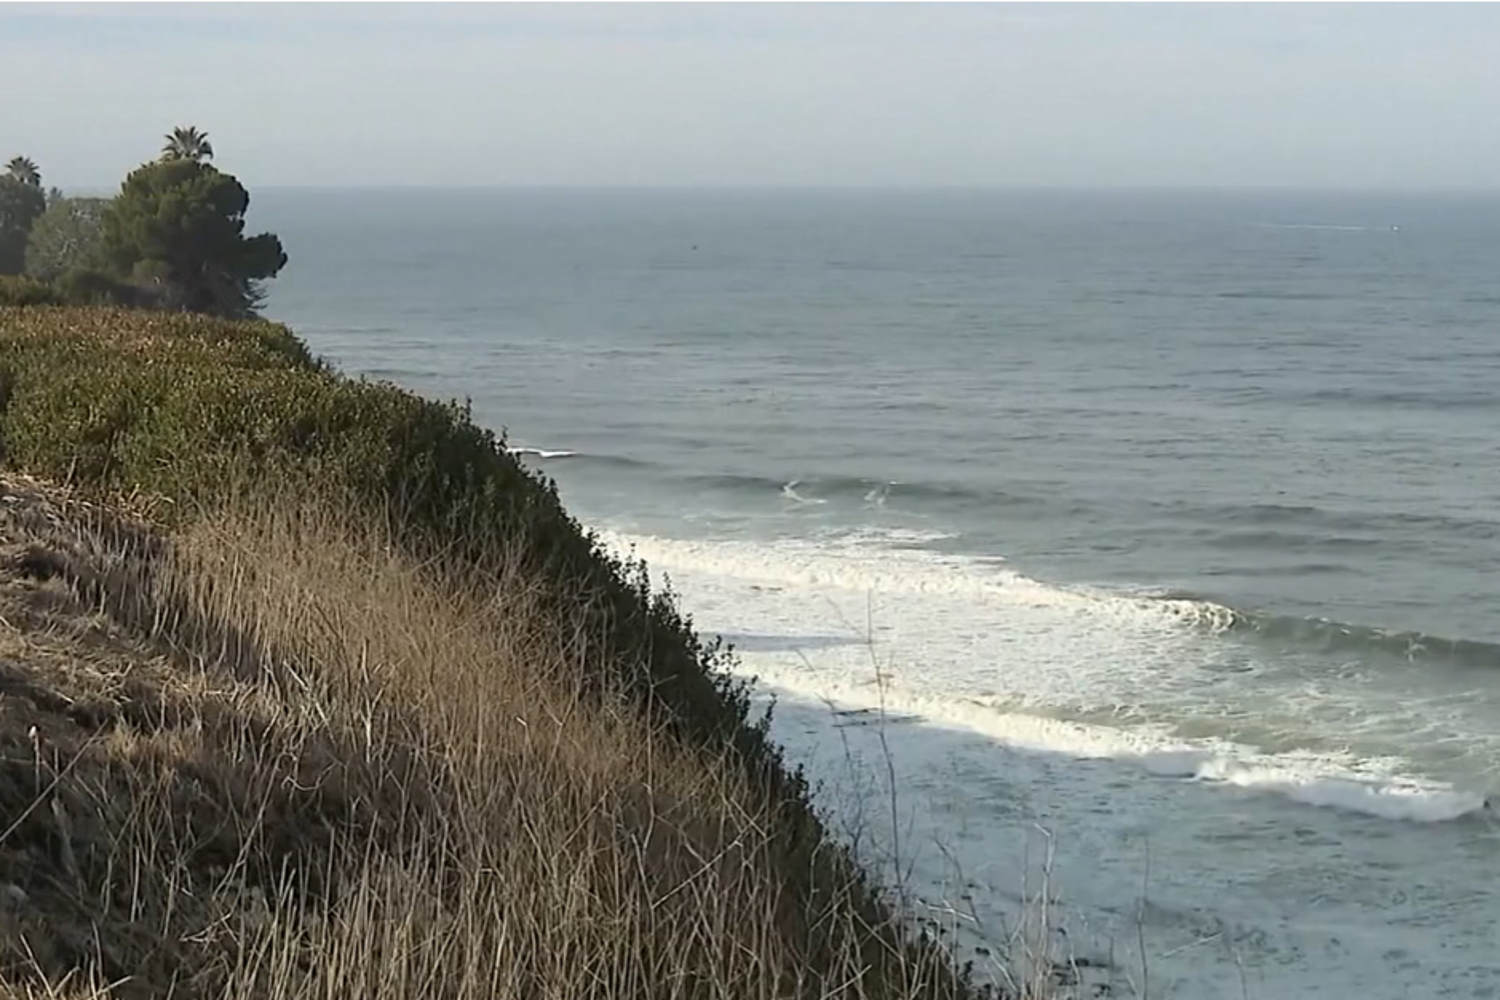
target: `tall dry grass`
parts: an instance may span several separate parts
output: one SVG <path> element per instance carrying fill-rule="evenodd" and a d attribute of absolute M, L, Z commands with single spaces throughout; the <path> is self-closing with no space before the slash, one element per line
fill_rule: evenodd
<path fill-rule="evenodd" d="M 0 836 L 0 994 L 301 998 L 968 997 L 942 949 L 908 935 L 880 904 L 844 851 L 809 830 L 807 810 L 727 759 L 680 741 L 633 695 L 603 682 L 602 657 L 621 655 L 534 587 L 516 561 L 412 560 L 379 528 L 387 520 L 319 499 L 250 505 L 199 520 L 169 544 L 107 512 L 60 504 L 41 491 L 10 511 L 6 531 L 11 572 L 26 581 L 6 598 L 4 655 L 25 666 L 7 674 L 0 723 L 0 797 L 10 829 Z"/>

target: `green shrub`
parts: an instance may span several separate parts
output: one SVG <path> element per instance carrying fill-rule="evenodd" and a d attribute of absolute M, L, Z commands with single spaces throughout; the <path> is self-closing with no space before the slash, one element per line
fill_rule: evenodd
<path fill-rule="evenodd" d="M 347 490 L 356 502 L 385 512 L 407 544 L 455 550 L 480 564 L 500 546 L 522 546 L 525 558 L 552 587 L 555 601 L 587 606 L 612 646 L 600 653 L 677 733 L 708 748 L 736 750 L 758 775 L 801 798 L 806 790 L 800 775 L 787 776 L 760 723 L 750 722 L 747 692 L 726 673 L 718 648 L 701 643 L 669 597 L 653 593 L 644 568 L 615 561 L 563 510 L 553 485 L 524 469 L 492 434 L 471 422 L 467 406 L 425 400 L 393 385 L 346 378 L 313 359 L 304 345 L 284 327 L 260 321 L 230 321 L 195 315 L 103 309 L 0 310 L 0 459 L 9 467 L 65 482 L 105 497 L 152 495 L 165 502 L 155 509 L 162 520 L 183 519 L 257 483 L 293 491 L 300 483 Z"/>
<path fill-rule="evenodd" d="M 72 269 L 102 270 L 108 262 L 103 250 L 102 217 L 109 199 L 73 197 L 52 199 L 43 213 L 33 223 L 28 234 L 25 253 L 25 274 L 43 281 L 54 281 Z"/>
<path fill-rule="evenodd" d="M 55 279 L 54 286 L 57 295 L 64 304 L 82 306 L 144 306 L 150 304 L 146 290 L 119 281 L 107 273 L 95 269 L 71 268 Z"/>
<path fill-rule="evenodd" d="M 598 666 L 597 688 L 629 691 L 663 734 L 735 766 L 765 797 L 769 821 L 763 832 L 779 846 L 779 874 L 813 926 L 851 901 L 866 927 L 888 926 L 889 916 L 861 875 L 850 890 L 828 873 L 847 855 L 830 844 L 811 806 L 801 770 L 789 770 L 767 733 L 768 718 L 751 719 L 747 687 L 731 678 L 722 648 L 701 641 L 670 595 L 654 591 L 645 567 L 614 559 L 564 511 L 553 484 L 521 467 L 492 433 L 473 424 L 466 405 L 428 401 L 390 384 L 346 378 L 317 360 L 287 328 L 262 321 L 236 321 L 191 314 L 100 308 L 0 309 L 0 465 L 59 481 L 103 499 L 133 498 L 167 528 L 213 514 L 240 492 L 296 500 L 304 489 L 347 497 L 351 510 L 387 519 L 391 537 L 421 559 L 441 551 L 481 570 L 507 565 L 525 570 L 545 620 L 570 623 L 564 641 Z M 876 951 L 892 947 L 884 937 L 865 942 Z"/>
<path fill-rule="evenodd" d="M 0 307 L 13 306 L 60 305 L 64 302 L 55 289 L 44 283 L 28 277 L 7 275 L 0 275 Z"/>

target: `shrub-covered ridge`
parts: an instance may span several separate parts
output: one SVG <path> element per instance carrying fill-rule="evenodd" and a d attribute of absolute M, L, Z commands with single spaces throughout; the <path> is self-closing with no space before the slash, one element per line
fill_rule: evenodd
<path fill-rule="evenodd" d="M 669 598 L 653 592 L 644 571 L 609 558 L 564 511 L 551 484 L 526 471 L 458 405 L 429 402 L 388 384 L 347 379 L 320 363 L 282 326 L 173 314 L 35 307 L 0 311 L 0 453 L 6 466 L 67 483 L 82 494 L 127 503 L 177 540 L 162 557 L 150 545 L 104 556 L 102 566 L 130 566 L 127 574 L 73 573 L 73 586 L 174 657 L 270 686 L 245 696 L 300 713 L 302 692 L 321 691 L 318 745 L 348 765 L 347 740 L 371 746 L 373 718 L 387 719 L 385 753 L 429 769 L 419 797 L 389 786 L 390 771 L 316 815 L 329 836 L 363 838 L 357 851 L 294 863 L 334 865 L 365 888 L 372 813 L 401 812 L 379 850 L 441 878 L 474 878 L 494 836 L 529 836 L 491 790 L 490 727 L 516 716 L 531 733 L 539 717 L 518 705 L 578 721 L 568 732 L 572 765 L 532 775 L 525 755 L 508 758 L 517 792 L 555 805 L 555 790 L 576 785 L 613 789 L 608 809 L 579 800 L 537 822 L 556 834 L 581 821 L 605 840 L 587 839 L 598 865 L 570 868 L 553 857 L 577 846 L 544 844 L 518 869 L 581 883 L 584 900 L 623 892 L 632 901 L 605 951 L 583 949 L 602 996 L 953 996 L 965 993 L 935 951 L 906 937 L 812 815 L 801 775 L 788 773 L 715 648 L 703 645 Z M 668 941 L 686 899 L 707 905 L 720 884 L 754 903 L 691 925 L 697 944 L 678 955 Z M 540 906 L 475 888 L 452 913 L 434 896 L 429 920 L 496 921 L 487 907 Z M 401 891 L 370 896 L 370 908 L 405 904 L 412 871 L 385 867 L 379 876 Z M 703 828 L 658 858 L 650 831 L 670 813 L 669 829 Z M 723 882 L 749 843 L 765 877 Z M 517 995 L 565 995 L 561 987 L 522 989 L 536 970 L 507 964 Z M 362 581 L 380 566 L 410 583 L 371 595 Z M 623 737 L 608 713 L 627 704 L 645 729 Z M 587 748 L 612 741 L 611 770 L 592 771 Z M 319 911 L 325 936 L 328 899 L 295 891 L 293 903 Z M 471 964 L 503 948 L 486 937 L 464 953 Z M 673 758 L 708 761 L 701 771 L 655 770 Z M 585 906 L 596 939 L 608 912 Z M 404 755 L 435 740 L 442 746 L 418 761 Z M 690 805 L 705 780 L 714 787 L 701 809 Z M 293 892 L 263 871 L 263 891 Z M 433 988 L 435 995 L 485 995 L 481 990 Z M 172 853 L 152 840 L 147 865 Z M 752 944 L 728 932 L 759 928 Z M 624 965 L 599 966 L 610 947 Z M 746 946 L 758 956 L 747 964 L 734 957 Z M 511 635 L 497 651 L 488 634 Z M 449 619 L 449 605 L 474 613 Z M 287 934 L 313 933 L 294 921 Z"/>
<path fill-rule="evenodd" d="M 403 543 L 424 548 L 456 549 L 480 564 L 520 545 L 522 558 L 555 587 L 557 599 L 588 606 L 612 623 L 607 633 L 635 655 L 620 658 L 642 672 L 630 679 L 693 738 L 713 743 L 740 728 L 745 712 L 669 601 L 643 600 L 642 581 L 603 553 L 563 509 L 552 485 L 526 471 L 489 431 L 473 425 L 464 406 L 432 402 L 388 384 L 349 379 L 316 361 L 287 328 L 259 321 L 237 322 L 183 314 L 106 310 L 32 308 L 0 311 L 0 454 L 6 464 L 107 498 L 132 497 L 165 523 L 180 523 L 236 494 L 314 482 L 326 491 L 342 490 L 370 512 L 382 511 Z"/>

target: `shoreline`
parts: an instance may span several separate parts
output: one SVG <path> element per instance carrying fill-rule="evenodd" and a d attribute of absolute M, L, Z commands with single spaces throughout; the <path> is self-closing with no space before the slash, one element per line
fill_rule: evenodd
<path fill-rule="evenodd" d="M 698 542 L 674 562 L 667 547 L 646 550 L 704 631 L 738 638 L 739 676 L 758 679 L 757 704 L 775 703 L 771 733 L 813 777 L 815 801 L 831 827 L 912 897 L 908 917 L 939 916 L 968 959 L 1015 952 L 1016 927 L 1036 928 L 1039 867 L 1051 850 L 1055 954 L 1080 960 L 1077 982 L 1127 995 L 1140 984 L 1142 944 L 1154 995 L 1233 999 L 1342 993 L 1351 987 L 1382 1000 L 1446 989 L 1483 964 L 1481 899 L 1467 888 L 1493 822 L 1478 798 L 1429 787 L 1421 797 L 1369 796 L 1371 788 L 1287 758 L 1284 771 L 1265 771 L 1250 757 L 1235 765 L 1146 743 L 1121 744 L 1121 733 L 1028 714 L 1024 708 L 968 704 L 956 716 L 948 699 L 911 697 L 899 684 L 923 676 L 921 644 L 902 632 L 922 610 L 910 595 L 884 595 L 874 616 L 875 650 L 838 624 L 840 605 L 865 605 L 866 594 L 844 588 L 836 574 L 810 571 L 808 582 L 763 585 L 748 555 L 736 561 L 744 576 L 729 575 L 716 557 L 697 558 Z M 1460 942 L 1426 923 L 1425 912 L 1462 899 Z M 894 827 L 909 874 L 896 879 L 884 850 Z M 994 651 L 996 685 L 1010 681 L 1004 652 Z M 889 789 L 894 770 L 899 820 L 892 822 Z M 1433 822 L 1412 822 L 1412 802 Z"/>
<path fill-rule="evenodd" d="M 1048 940 L 1061 997 L 1094 997 L 1101 986 L 1127 997 L 1140 988 L 1143 943 L 1152 995 L 1210 1000 L 1337 995 L 1353 989 L 1382 1000 L 1419 995 L 1474 968 L 1474 955 L 1444 955 L 1446 940 L 1406 941 L 1415 963 L 1391 968 L 1392 935 L 1381 936 L 1358 906 L 1340 908 L 1335 899 L 1312 899 L 1310 911 L 1327 910 L 1328 917 L 1310 919 L 1249 902 L 1228 888 L 1251 874 L 1229 838 L 1220 868 L 1197 860 L 1184 870 L 1152 832 L 1163 817 L 1190 812 L 1205 787 L 1141 772 L 1125 764 L 1002 747 L 977 734 L 905 717 L 882 725 L 877 714 L 814 702 L 768 685 L 763 696 L 777 699 L 771 734 L 787 747 L 789 759 L 816 774 L 814 800 L 844 841 L 859 844 L 867 864 L 891 882 L 889 774 L 895 775 L 907 918 L 946 929 L 941 938 L 958 942 L 958 959 L 974 961 L 983 980 L 1004 984 L 1010 967 L 989 963 L 1002 955 L 1023 966 Z M 1282 824 L 1289 838 L 1296 835 L 1295 811 L 1275 808 L 1250 839 Z M 1275 806 L 1275 797 L 1255 795 L 1232 809 Z M 1345 825 L 1381 821 L 1350 816 Z M 1213 885 L 1227 887 L 1215 903 Z"/>

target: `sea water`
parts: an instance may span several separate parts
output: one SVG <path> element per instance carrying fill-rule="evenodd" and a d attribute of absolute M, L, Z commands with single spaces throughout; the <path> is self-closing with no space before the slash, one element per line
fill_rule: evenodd
<path fill-rule="evenodd" d="M 1500 827 L 1487 801 L 1500 787 L 1500 198 L 1465 195 L 1209 192 L 286 190 L 256 193 L 251 222 L 279 232 L 292 259 L 265 309 L 346 370 L 473 402 L 474 415 L 559 486 L 564 502 L 614 550 L 639 555 L 676 590 L 701 631 L 733 641 L 741 670 L 777 701 L 773 730 L 815 782 L 833 823 L 984 976 L 1002 981 L 1042 947 L 1073 966 L 1061 977 L 1077 995 L 1180 997 L 1483 997 L 1500 995 Z"/>

